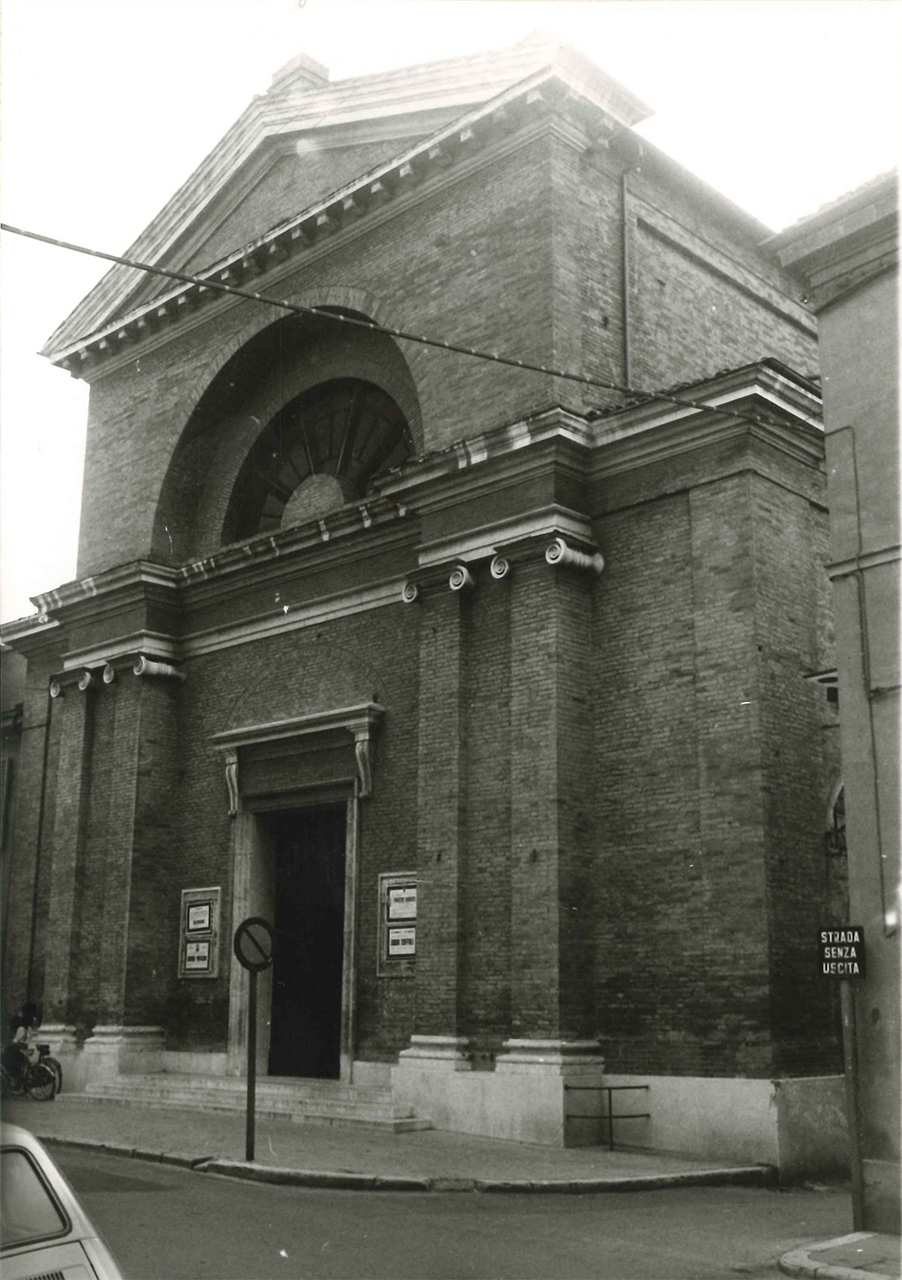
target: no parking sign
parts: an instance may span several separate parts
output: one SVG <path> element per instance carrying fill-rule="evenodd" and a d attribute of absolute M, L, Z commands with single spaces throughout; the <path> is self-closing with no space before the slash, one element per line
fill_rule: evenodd
<path fill-rule="evenodd" d="M 239 962 L 249 973 L 248 1044 L 247 1078 L 246 1149 L 246 1161 L 254 1161 L 255 1118 L 256 1044 L 257 1002 L 257 974 L 272 966 L 274 949 L 274 930 L 266 919 L 261 917 L 249 917 L 236 928 L 233 944 L 234 954 Z"/>

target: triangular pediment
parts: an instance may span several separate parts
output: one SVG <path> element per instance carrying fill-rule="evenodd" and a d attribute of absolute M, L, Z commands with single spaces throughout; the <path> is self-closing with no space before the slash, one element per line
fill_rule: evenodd
<path fill-rule="evenodd" d="M 295 220 L 299 228 L 304 217 L 322 217 L 331 200 L 353 199 L 355 185 L 374 184 L 393 167 L 409 171 L 420 147 L 447 145 L 456 124 L 461 138 L 484 110 L 503 111 L 506 98 L 519 87 L 541 98 L 541 84 L 551 81 L 618 124 L 632 126 L 648 116 L 648 108 L 578 51 L 540 33 L 507 50 L 411 67 L 332 83 L 305 71 L 310 59 L 296 59 L 275 75 L 270 92 L 254 100 L 237 122 L 123 256 L 170 270 L 202 275 L 229 264 L 245 247 L 258 247 Z M 50 337 L 41 354 L 60 364 L 93 340 L 110 347 L 106 337 L 150 304 L 173 294 L 173 281 L 117 263 Z"/>

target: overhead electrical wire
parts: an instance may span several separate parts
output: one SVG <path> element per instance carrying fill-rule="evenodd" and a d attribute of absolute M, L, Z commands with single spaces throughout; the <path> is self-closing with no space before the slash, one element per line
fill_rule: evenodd
<path fill-rule="evenodd" d="M 701 410 L 710 410 L 717 407 L 663 390 L 648 391 L 503 355 L 497 352 L 488 352 L 347 315 L 324 308 L 293 303 L 203 276 L 177 271 L 66 241 L 0 222 L 0 230 L 59 248 L 101 259 L 133 269 L 271 306 L 295 315 L 320 317 L 361 328 L 398 339 L 556 378 L 624 395 L 639 402 L 624 407 L 633 408 L 656 401 L 664 401 L 678 406 Z M 724 407 L 731 417 L 757 425 L 777 425 L 763 416 Z M 226 266 L 219 266 L 216 270 L 225 270 Z"/>

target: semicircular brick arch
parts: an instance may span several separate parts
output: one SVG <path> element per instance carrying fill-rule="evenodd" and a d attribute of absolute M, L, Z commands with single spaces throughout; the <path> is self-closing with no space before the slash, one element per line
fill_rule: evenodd
<path fill-rule="evenodd" d="M 258 319 L 237 339 L 219 351 L 212 377 L 209 362 L 191 389 L 195 394 L 203 379 L 201 395 L 191 394 L 192 411 L 172 456 L 158 506 L 154 529 L 154 557 L 175 563 L 211 554 L 220 546 L 229 500 L 245 459 L 260 433 L 284 405 L 310 388 L 331 379 L 352 378 L 371 383 L 393 398 L 405 417 L 415 452 L 422 448 L 422 420 L 415 376 L 396 342 L 388 336 L 356 327 L 331 323 L 328 319 L 288 317 L 260 324 Z M 288 295 L 305 305 L 352 312 L 380 323 L 385 319 L 375 299 L 356 289 L 336 287 Z"/>

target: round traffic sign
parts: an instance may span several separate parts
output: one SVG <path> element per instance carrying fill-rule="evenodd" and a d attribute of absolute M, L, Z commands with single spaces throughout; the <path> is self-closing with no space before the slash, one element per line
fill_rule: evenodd
<path fill-rule="evenodd" d="M 273 928 L 264 917 L 249 917 L 237 927 L 234 938 L 234 954 L 243 967 L 252 972 L 259 972 L 269 967 L 273 962 L 274 939 Z"/>

